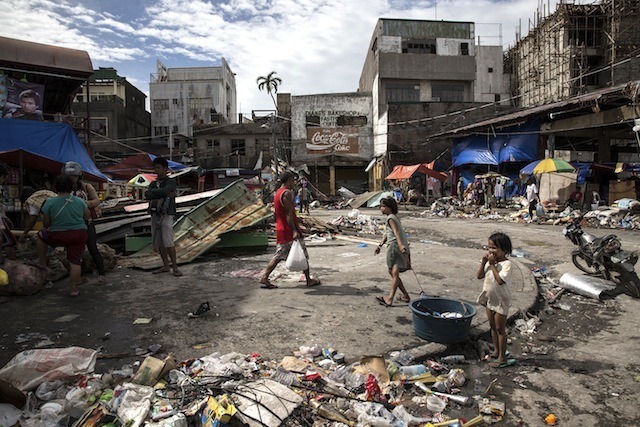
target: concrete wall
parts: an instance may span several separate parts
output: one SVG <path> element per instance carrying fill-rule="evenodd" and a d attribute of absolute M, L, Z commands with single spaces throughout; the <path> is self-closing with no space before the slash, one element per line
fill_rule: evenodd
<path fill-rule="evenodd" d="M 507 100 L 510 96 L 510 75 L 504 75 L 503 64 L 504 58 L 503 51 L 501 46 L 477 46 L 476 51 L 476 64 L 477 68 L 474 89 L 474 101 L 486 103 L 494 102 L 496 94 L 499 95 L 501 100 Z M 488 69 L 492 69 L 491 73 Z"/>
<path fill-rule="evenodd" d="M 292 146 L 291 156 L 293 164 L 299 164 L 306 163 L 323 165 L 331 163 L 338 164 L 368 163 L 373 156 L 373 126 L 372 99 L 370 93 L 357 92 L 359 93 L 326 94 L 299 96 L 293 96 L 291 100 L 291 142 Z M 337 152 L 330 154 L 316 154 L 307 150 L 307 120 L 308 116 L 320 116 L 320 128 L 337 130 L 348 127 L 358 127 L 358 146 L 357 153 L 349 154 Z M 366 116 L 366 124 L 359 126 L 341 126 L 335 123 L 336 119 L 342 116 Z"/>
<path fill-rule="evenodd" d="M 381 79 L 407 79 L 430 80 L 449 80 L 470 81 L 474 81 L 476 71 L 475 58 L 471 56 L 443 56 L 426 54 L 422 55 L 416 54 L 407 54 L 381 53 L 378 72 Z"/>

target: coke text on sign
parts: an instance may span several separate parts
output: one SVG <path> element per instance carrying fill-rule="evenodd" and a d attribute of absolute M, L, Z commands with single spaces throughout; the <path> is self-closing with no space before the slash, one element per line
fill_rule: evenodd
<path fill-rule="evenodd" d="M 359 146 L 358 141 L 358 128 L 324 128 L 315 127 L 307 129 L 307 154 L 328 154 L 332 153 L 347 154 L 357 154 Z"/>

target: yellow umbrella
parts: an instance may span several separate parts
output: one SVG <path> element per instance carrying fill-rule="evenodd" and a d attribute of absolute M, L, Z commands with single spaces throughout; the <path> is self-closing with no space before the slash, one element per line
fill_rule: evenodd
<path fill-rule="evenodd" d="M 575 172 L 575 168 L 570 164 L 564 160 L 552 158 L 546 158 L 538 163 L 533 169 L 533 174 L 550 173 Z"/>

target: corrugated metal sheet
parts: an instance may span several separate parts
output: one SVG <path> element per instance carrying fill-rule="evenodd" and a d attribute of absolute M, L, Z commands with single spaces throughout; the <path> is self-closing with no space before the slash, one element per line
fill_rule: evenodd
<path fill-rule="evenodd" d="M 404 39 L 415 38 L 445 38 L 474 39 L 473 22 L 434 21 L 395 19 L 386 19 L 382 18 L 383 30 L 383 35 L 403 37 Z"/>
<path fill-rule="evenodd" d="M 227 232 L 238 230 L 252 226 L 259 222 L 269 218 L 272 214 L 262 201 L 239 180 L 228 186 L 219 193 L 190 211 L 182 217 L 174 224 L 175 242 L 178 263 L 182 264 L 190 262 L 208 250 L 220 240 L 220 235 Z M 143 269 L 153 269 L 162 266 L 159 254 L 153 252 L 150 246 L 130 256 L 123 264 Z"/>
<path fill-rule="evenodd" d="M 604 88 L 585 94 L 576 96 L 569 99 L 526 109 L 461 127 L 452 130 L 432 135 L 429 138 L 448 136 L 463 135 L 473 133 L 472 131 L 491 126 L 509 126 L 515 123 L 522 123 L 527 118 L 545 113 L 564 110 L 568 107 L 573 107 L 592 102 L 604 96 L 618 95 L 622 97 L 628 87 L 636 86 L 640 85 L 640 81 L 636 81 L 609 88 Z"/>
<path fill-rule="evenodd" d="M 93 74 L 93 68 L 90 57 L 86 51 L 66 48 L 48 45 L 3 37 L 0 37 L 0 66 L 12 67 L 26 70 L 41 71 L 46 71 L 54 73 L 62 73 L 66 75 L 77 77 L 86 78 Z"/>

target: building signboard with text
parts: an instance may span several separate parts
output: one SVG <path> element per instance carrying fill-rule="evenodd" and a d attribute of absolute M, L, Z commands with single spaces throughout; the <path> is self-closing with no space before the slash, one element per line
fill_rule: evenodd
<path fill-rule="evenodd" d="M 306 141 L 307 154 L 359 154 L 359 129 L 355 127 L 335 127 L 331 128 L 309 127 L 307 129 L 307 143 Z"/>

